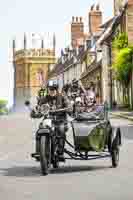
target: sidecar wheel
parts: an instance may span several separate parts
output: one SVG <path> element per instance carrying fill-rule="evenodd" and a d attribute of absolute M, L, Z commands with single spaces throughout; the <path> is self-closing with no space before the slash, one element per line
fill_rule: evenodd
<path fill-rule="evenodd" d="M 119 150 L 120 152 L 119 147 L 119 137 L 116 137 L 116 138 L 113 143 L 112 146 L 111 157 L 112 155 L 112 167 L 116 168 L 118 166 L 119 162 Z"/>
<path fill-rule="evenodd" d="M 119 162 L 119 148 L 115 148 L 117 149 L 112 150 L 112 167 L 116 168 L 118 166 Z"/>
<path fill-rule="evenodd" d="M 55 158 L 55 160 L 53 162 L 53 167 L 54 169 L 58 169 L 59 167 L 59 162 L 57 158 Z"/>
<path fill-rule="evenodd" d="M 40 161 L 42 173 L 43 175 L 47 175 L 48 174 L 51 163 L 51 150 L 50 141 L 49 137 L 45 136 L 41 136 L 40 143 Z"/>

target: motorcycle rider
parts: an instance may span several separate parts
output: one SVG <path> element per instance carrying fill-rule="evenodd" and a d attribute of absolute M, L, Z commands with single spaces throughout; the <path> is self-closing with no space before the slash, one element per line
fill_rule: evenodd
<path fill-rule="evenodd" d="M 53 109 L 57 109 L 68 108 L 68 102 L 69 104 L 67 97 L 62 95 L 58 92 L 58 85 L 56 81 L 50 80 L 52 81 L 48 81 L 47 90 L 48 88 L 48 93 L 45 97 L 41 99 L 40 104 L 40 105 L 44 104 L 48 104 L 50 106 L 51 110 Z M 57 129 L 57 131 L 60 137 L 59 140 L 59 150 L 58 148 L 59 159 L 60 161 L 64 161 L 64 150 L 66 135 L 67 129 L 68 131 L 67 120 L 67 111 L 62 111 L 57 114 L 56 115 L 56 120 L 55 125 Z"/>

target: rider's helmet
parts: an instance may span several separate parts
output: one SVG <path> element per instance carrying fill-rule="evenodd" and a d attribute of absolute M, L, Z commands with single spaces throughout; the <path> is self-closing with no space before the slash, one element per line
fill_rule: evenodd
<path fill-rule="evenodd" d="M 47 86 L 48 89 L 53 90 L 58 90 L 58 86 L 59 88 L 57 80 L 49 80 Z"/>
<path fill-rule="evenodd" d="M 75 77 L 72 81 L 72 85 L 77 85 L 78 83 L 78 81 Z"/>

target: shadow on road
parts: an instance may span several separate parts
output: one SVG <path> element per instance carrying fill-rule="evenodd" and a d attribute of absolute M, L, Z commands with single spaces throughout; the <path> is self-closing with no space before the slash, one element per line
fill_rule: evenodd
<path fill-rule="evenodd" d="M 21 177 L 30 177 L 35 176 L 33 177 L 37 176 L 37 178 L 40 174 L 41 176 L 40 169 L 36 167 L 21 166 L 23 167 L 19 166 L 21 167 L 17 166 L 14 166 L 10 168 L 1 168 L 0 171 L 2 171 L 2 175 L 6 176 Z"/>
<path fill-rule="evenodd" d="M 84 172 L 89 171 L 87 172 L 92 171 L 106 170 L 110 168 L 109 166 L 86 166 L 88 165 L 84 166 L 80 166 L 76 165 L 77 166 L 64 166 L 58 169 L 53 169 L 51 170 L 51 174 L 60 174 L 71 173 Z"/>
<path fill-rule="evenodd" d="M 133 125 L 131 124 L 127 125 L 129 126 L 125 126 L 121 128 L 122 134 L 124 138 L 131 140 L 133 140 Z"/>
<path fill-rule="evenodd" d="M 14 167 L 2 169 L 0 169 L 1 172 L 2 170 L 2 175 L 6 176 L 21 177 L 32 177 L 33 175 L 33 177 L 37 176 L 35 177 L 41 176 L 41 169 L 38 167 L 33 167 L 21 166 L 23 167 L 14 166 Z M 78 166 L 61 166 L 60 168 L 56 169 L 52 169 L 50 170 L 50 174 L 59 174 L 57 175 L 62 174 L 71 173 L 84 172 L 91 171 L 91 172 L 95 171 L 104 170 L 110 169 L 110 166 L 80 166 L 76 165 Z"/>

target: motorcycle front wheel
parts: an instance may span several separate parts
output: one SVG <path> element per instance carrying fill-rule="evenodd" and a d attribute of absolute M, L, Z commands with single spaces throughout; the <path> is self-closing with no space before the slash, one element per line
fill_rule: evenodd
<path fill-rule="evenodd" d="M 47 136 L 41 136 L 40 141 L 40 160 L 41 170 L 43 175 L 47 175 L 49 172 L 50 167 L 51 163 L 51 151 L 50 138 Z"/>

